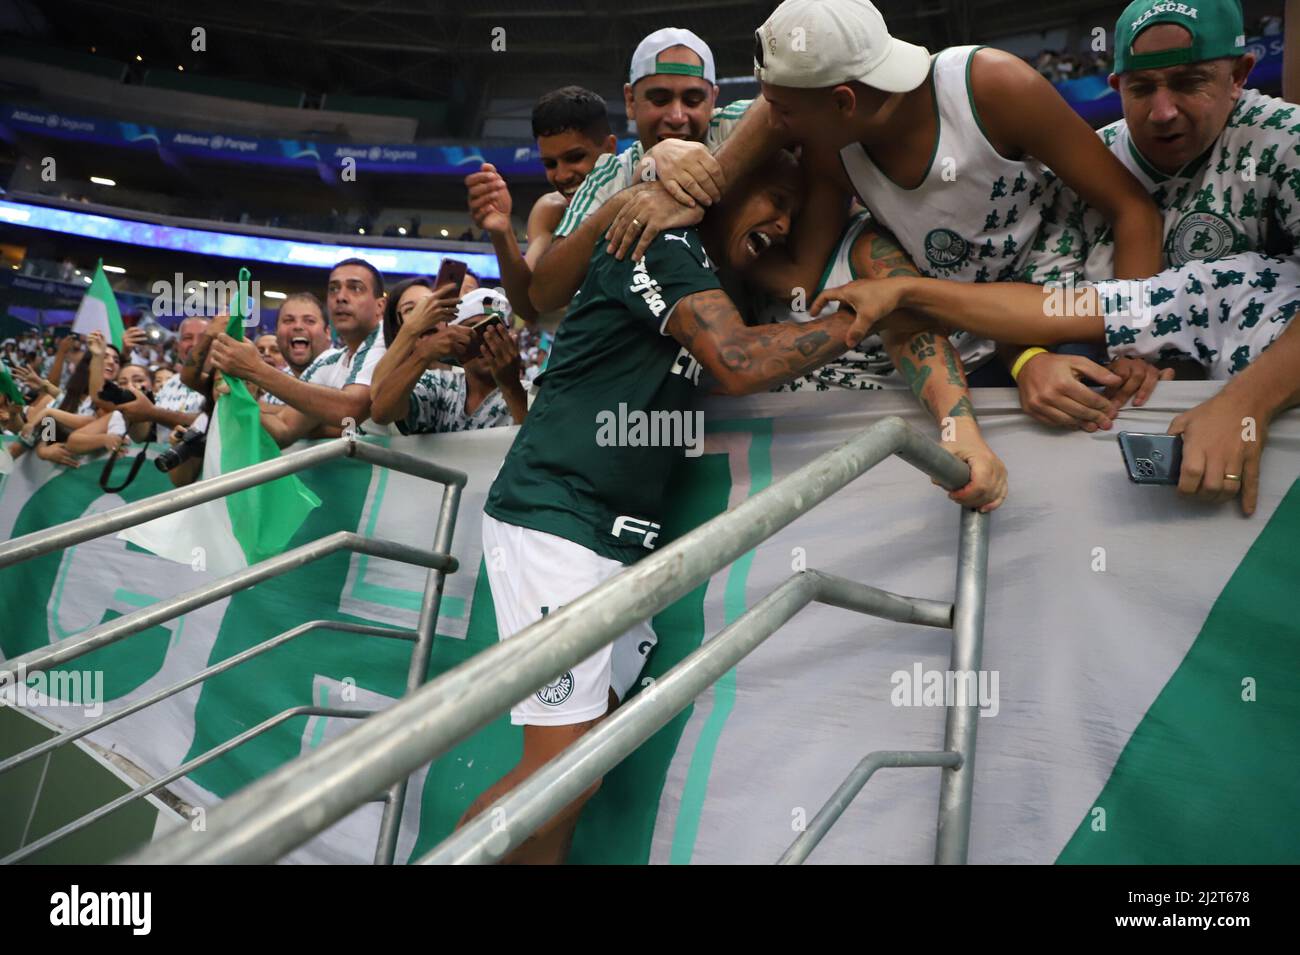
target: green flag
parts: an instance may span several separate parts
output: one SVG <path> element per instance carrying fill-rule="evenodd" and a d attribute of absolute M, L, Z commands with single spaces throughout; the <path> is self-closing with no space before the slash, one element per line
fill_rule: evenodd
<path fill-rule="evenodd" d="M 105 275 L 101 258 L 98 262 L 94 276 L 79 307 L 74 320 L 73 331 L 85 336 L 95 331 L 101 332 L 105 341 L 112 344 L 121 352 L 123 348 L 124 329 L 119 308 L 112 290 Z"/>
<path fill-rule="evenodd" d="M 289 475 L 123 532 L 119 536 L 161 556 L 193 565 L 201 558 L 203 567 L 223 576 L 283 552 L 311 510 L 322 503 L 296 475 Z M 224 376 L 231 392 L 218 398 L 207 430 L 202 479 L 207 479 L 279 457 L 279 448 L 261 425 L 261 408 L 241 379 Z M 243 318 L 250 311 L 247 296 L 248 269 L 239 272 L 239 296 L 226 330 L 232 338 L 243 339 Z"/>
<path fill-rule="evenodd" d="M 8 368 L 4 363 L 0 361 L 0 394 L 19 406 L 24 406 L 26 402 L 21 391 L 14 380 Z"/>

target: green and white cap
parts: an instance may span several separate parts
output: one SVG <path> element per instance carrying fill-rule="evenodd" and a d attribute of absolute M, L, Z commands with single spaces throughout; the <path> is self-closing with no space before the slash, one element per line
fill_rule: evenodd
<path fill-rule="evenodd" d="M 1242 9 L 1238 0 L 1193 0 L 1186 2 L 1171 0 L 1133 0 L 1117 20 L 1115 35 L 1116 54 L 1114 72 L 1120 74 L 1131 71 L 1162 68 L 1226 57 L 1240 56 L 1247 51 Z M 1132 53 L 1132 45 L 1144 29 L 1163 23 L 1178 25 L 1188 30 L 1192 37 L 1191 46 L 1142 54 Z"/>
<path fill-rule="evenodd" d="M 927 49 L 892 37 L 879 10 L 869 0 L 784 0 L 755 33 L 755 79 L 777 86 L 814 89 L 855 81 L 886 92 L 906 92 L 919 87 L 925 80 L 931 66 Z"/>
<path fill-rule="evenodd" d="M 711 84 L 717 83 L 713 56 L 709 47 L 700 37 L 690 30 L 678 28 L 663 28 L 648 35 L 639 43 L 632 57 L 629 78 L 630 85 L 647 76 L 662 74 L 684 75 L 701 77 Z M 702 65 L 696 65 L 670 62 L 660 63 L 657 58 L 666 50 L 676 46 L 683 46 L 694 52 L 700 59 Z"/>
<path fill-rule="evenodd" d="M 512 311 L 510 304 L 501 289 L 478 288 L 472 291 L 462 298 L 457 307 L 457 314 L 450 324 L 460 324 L 481 315 L 495 315 L 501 317 L 508 327 Z"/>

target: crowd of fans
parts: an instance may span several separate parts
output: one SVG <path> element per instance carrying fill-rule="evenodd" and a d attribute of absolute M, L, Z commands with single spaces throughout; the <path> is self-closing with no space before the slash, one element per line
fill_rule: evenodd
<path fill-rule="evenodd" d="M 1045 49 L 1027 60 L 1041 75 L 1054 84 L 1087 76 L 1097 76 L 1106 77 L 1113 71 L 1114 59 L 1108 52 L 1086 49 L 1082 52 L 1075 52 Z M 1264 15 L 1255 20 L 1247 29 L 1247 37 L 1273 37 L 1281 35 L 1283 28 L 1282 17 L 1274 15 Z"/>
<path fill-rule="evenodd" d="M 1041 75 L 1054 84 L 1087 76 L 1108 76 L 1112 70 L 1113 58 L 1102 52 L 1092 52 L 1076 53 L 1051 50 L 1043 50 L 1030 62 Z"/>
<path fill-rule="evenodd" d="M 705 390 L 737 395 L 783 387 L 910 390 L 969 469 L 969 483 L 949 495 L 964 506 L 990 512 L 1007 497 L 1007 470 L 982 436 L 968 388 L 982 383 L 1017 387 L 1025 413 L 1043 424 L 1095 433 L 1186 365 L 1226 386 L 1169 424 L 1183 445 L 1179 490 L 1212 502 L 1239 497 L 1246 513 L 1254 512 L 1265 432 L 1274 415 L 1300 402 L 1300 332 L 1287 326 L 1300 308 L 1300 181 L 1277 158 L 1300 152 L 1300 128 L 1290 104 L 1244 87 L 1255 54 L 1239 52 L 1240 9 L 1234 0 L 1201 0 L 1218 15 L 1193 17 L 1182 4 L 1129 5 L 1116 31 L 1136 39 L 1108 60 L 1044 53 L 1031 68 L 1012 55 L 968 46 L 935 54 L 893 38 L 866 0 L 785 1 L 759 30 L 755 66 L 763 97 L 717 109 L 713 53 L 695 33 L 669 27 L 646 36 L 633 56 L 624 95 L 639 141 L 617 154 L 604 100 L 589 90 L 565 86 L 538 99 L 532 125 L 551 191 L 528 211 L 526 248 L 516 240 L 510 186 L 489 163 L 466 178 L 468 211 L 497 252 L 502 289 L 483 288 L 471 272 L 409 278 L 391 287 L 370 261 L 344 259 L 324 277 L 323 300 L 303 291 L 284 301 L 273 337 L 233 338 L 219 319 L 188 319 L 180 325 L 172 377 L 158 386 L 131 333 L 121 352 L 92 334 L 85 346 L 26 341 L 27 354 L 44 369 L 14 365 L 30 402 L 25 410 L 6 398 L 0 410 L 42 456 L 65 465 L 80 454 L 190 427 L 219 400 L 226 375 L 242 379 L 262 403 L 261 423 L 280 445 L 343 433 L 462 431 L 522 423 L 483 510 L 483 550 L 507 555 L 487 570 L 502 640 L 591 589 L 654 547 L 676 444 L 599 438 L 602 414 L 689 415 Z M 525 731 L 522 761 L 467 810 L 470 819 L 592 726 L 629 691 L 655 638 L 635 629 L 511 710 Z M 1097 135 L 1033 71 L 1056 80 L 1115 70 L 1126 118 Z M 517 859 L 559 860 L 587 792 Z M 1174 89 L 1197 89 L 1179 102 L 1187 126 L 1146 106 L 1150 73 L 1162 71 Z M 806 26 L 829 39 L 820 58 L 797 57 L 776 39 Z M 1247 200 L 1230 160 L 1248 154 L 1269 158 Z M 949 177 L 934 161 L 941 130 L 956 151 L 960 176 Z M 552 364 L 547 315 L 563 310 Z M 1135 282 L 1145 297 L 1140 321 L 1130 321 Z M 50 419 L 58 434 L 33 442 L 30 432 Z M 1071 308 L 1051 311 L 1065 284 Z M 1259 424 L 1260 437 L 1243 437 L 1244 420 Z M 1175 174 L 1188 180 L 1175 193 L 1163 184 Z M 105 397 L 112 380 L 129 396 Z M 932 141 L 911 134 L 933 123 Z"/>
<path fill-rule="evenodd" d="M 226 316 L 186 318 L 172 334 L 155 323 L 125 329 L 121 350 L 97 331 L 83 337 L 65 327 L 25 331 L 0 343 L 0 364 L 16 385 L 22 402 L 0 397 L 3 428 L 21 437 L 7 452 L 16 457 L 29 450 L 58 466 L 77 467 L 85 456 L 106 450 L 122 456 L 135 445 L 176 445 L 222 393 L 222 371 L 238 372 L 263 406 L 265 428 L 283 445 L 303 437 L 338 437 L 349 417 L 364 432 L 418 433 L 463 430 L 518 422 L 526 413 L 526 391 L 546 360 L 550 335 L 516 320 L 503 293 L 479 288 L 479 278 L 468 269 L 454 287 L 437 291 L 436 301 L 450 305 L 436 324 L 428 308 L 415 308 L 425 299 L 435 300 L 434 279 L 414 276 L 385 293 L 384 277 L 364 260 L 349 260 L 329 272 L 323 300 L 307 290 L 290 295 L 277 311 L 276 329 L 238 342 L 226 335 Z M 421 332 L 442 326 L 437 357 L 422 347 L 416 375 L 402 393 L 387 390 L 386 416 L 371 412 L 371 377 L 410 314 Z M 194 480 L 203 462 L 199 452 L 168 474 L 177 485 Z M 492 330 L 470 331 L 489 311 L 500 320 Z M 319 393 L 328 388 L 353 400 L 337 406 Z M 352 367 L 362 347 L 361 366 Z"/>

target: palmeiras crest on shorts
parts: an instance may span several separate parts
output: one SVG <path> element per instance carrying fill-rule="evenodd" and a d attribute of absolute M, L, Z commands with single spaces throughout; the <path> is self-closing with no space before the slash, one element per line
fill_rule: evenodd
<path fill-rule="evenodd" d="M 970 256 L 970 244 L 953 230 L 946 228 L 938 228 L 927 233 L 924 242 L 924 251 L 929 264 L 936 269 L 947 272 L 959 270 Z"/>
<path fill-rule="evenodd" d="M 1167 253 L 1170 264 L 1175 267 L 1180 267 L 1192 260 L 1204 260 L 1221 258 L 1233 254 L 1236 245 L 1237 233 L 1231 223 L 1221 216 L 1213 212 L 1197 211 L 1183 216 L 1169 236 Z"/>
<path fill-rule="evenodd" d="M 567 671 L 554 681 L 548 684 L 536 693 L 537 699 L 542 703 L 549 706 L 557 706 L 563 703 L 571 696 L 574 686 L 574 679 L 571 671 Z"/>

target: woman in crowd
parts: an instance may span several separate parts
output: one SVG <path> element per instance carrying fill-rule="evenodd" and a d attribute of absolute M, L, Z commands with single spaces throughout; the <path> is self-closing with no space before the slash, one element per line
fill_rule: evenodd
<path fill-rule="evenodd" d="M 111 410 L 107 403 L 100 401 L 97 416 L 93 421 L 75 430 L 67 439 L 67 449 L 74 454 L 83 454 L 101 450 L 122 453 L 131 443 L 144 444 L 152 436 L 153 422 L 140 418 L 127 419 L 120 411 Z M 145 366 L 131 364 L 122 368 L 116 377 L 116 384 L 142 401 L 148 401 L 147 391 L 151 384 L 148 370 Z"/>
<path fill-rule="evenodd" d="M 518 350 L 508 330 L 510 307 L 503 294 L 479 287 L 458 300 L 452 287 L 435 290 L 431 279 L 419 277 L 397 284 L 388 295 L 384 319 L 385 355 L 376 369 L 372 385 L 371 418 L 378 424 L 393 423 L 402 434 L 471 430 L 521 423 L 528 412 Z M 502 318 L 480 333 L 470 327 L 491 314 Z M 448 360 L 463 362 L 463 371 L 450 367 Z"/>

